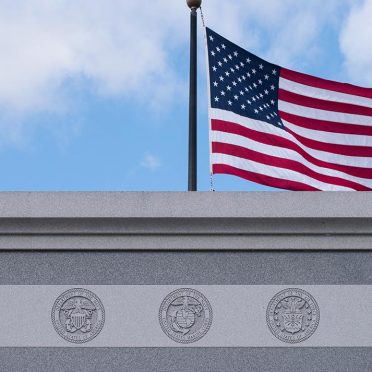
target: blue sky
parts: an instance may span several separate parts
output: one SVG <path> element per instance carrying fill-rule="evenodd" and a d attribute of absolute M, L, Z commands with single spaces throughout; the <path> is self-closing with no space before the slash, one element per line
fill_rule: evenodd
<path fill-rule="evenodd" d="M 0 61 L 0 162 L 3 175 L 0 179 L 0 191 L 182 191 L 187 189 L 189 13 L 185 0 L 138 0 L 134 2 L 123 0 L 76 0 L 72 2 L 60 0 L 0 0 L 0 47 L 3 55 Z M 232 0 L 203 0 L 203 10 L 207 25 L 230 40 L 276 64 L 318 76 L 368 86 L 372 86 L 372 0 Z M 210 188 L 206 77 L 203 32 L 199 17 L 198 189 L 206 192 Z M 218 191 L 254 191 L 271 189 L 229 176 L 217 175 L 214 188 Z"/>

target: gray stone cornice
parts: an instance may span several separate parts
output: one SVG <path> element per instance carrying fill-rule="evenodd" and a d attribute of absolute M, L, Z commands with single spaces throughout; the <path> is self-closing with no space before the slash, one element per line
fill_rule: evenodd
<path fill-rule="evenodd" d="M 247 192 L 243 193 L 229 192 L 87 192 L 2 192 L 0 196 L 0 249 L 27 249 L 48 250 L 71 249 L 150 250 L 155 249 L 196 250 L 200 249 L 211 250 L 270 250 L 274 249 L 297 250 L 372 249 L 372 194 L 363 192 Z"/>

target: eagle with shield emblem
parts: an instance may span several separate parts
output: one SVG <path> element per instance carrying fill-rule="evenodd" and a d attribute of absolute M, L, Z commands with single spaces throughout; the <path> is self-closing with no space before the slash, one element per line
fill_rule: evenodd
<path fill-rule="evenodd" d="M 92 327 L 92 320 L 93 314 L 96 309 L 92 302 L 85 298 L 81 297 L 75 297 L 70 299 L 63 305 L 61 309 L 63 312 L 66 319 L 65 325 L 67 332 L 74 333 L 78 331 L 85 333 L 91 331 Z"/>

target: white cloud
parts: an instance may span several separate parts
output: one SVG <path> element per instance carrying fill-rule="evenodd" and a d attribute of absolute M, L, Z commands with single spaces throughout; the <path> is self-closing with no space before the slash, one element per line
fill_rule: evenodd
<path fill-rule="evenodd" d="M 0 104 L 3 109 L 22 111 L 54 110 L 63 110 L 66 97 L 63 95 L 65 82 L 86 82 L 101 95 L 140 94 L 147 99 L 167 95 L 172 96 L 179 82 L 170 67 L 170 56 L 167 52 L 180 38 L 187 26 L 187 18 L 184 23 L 180 18 L 183 7 L 173 6 L 172 18 L 166 14 L 165 0 L 142 1 L 142 5 L 137 1 L 110 0 L 106 1 L 94 0 L 87 1 L 81 0 L 68 1 L 58 0 L 1 0 L 0 5 Z"/>
<path fill-rule="evenodd" d="M 104 1 L 98 0 L 0 0 L 0 125 L 4 124 L 4 117 L 18 117 L 13 136 L 20 137 L 24 123 L 28 121 L 28 115 L 40 112 L 64 113 L 73 110 L 75 96 L 70 92 L 82 89 L 104 97 L 124 97 L 142 101 L 144 106 L 163 107 L 181 94 L 187 95 L 188 68 L 180 72 L 180 56 L 188 56 L 189 18 L 185 0 L 108 0 Z M 355 0 L 280 0 L 235 0 L 231 1 L 205 0 L 203 4 L 207 25 L 229 38 L 283 65 L 301 67 L 316 60 L 323 30 L 330 25 L 337 28 L 342 19 L 342 10 Z M 347 53 L 348 63 L 355 70 L 361 70 L 372 61 L 368 47 L 362 54 L 362 45 L 369 45 L 367 35 L 364 41 L 352 46 L 353 34 L 358 34 L 356 23 L 365 22 L 364 32 L 368 26 L 368 17 L 363 12 L 370 14 L 371 1 L 366 1 L 364 7 L 354 9 L 343 37 L 345 50 L 350 51 L 353 47 L 360 56 L 357 63 L 351 53 Z M 9 120 L 6 128 L 12 131 Z M 181 64 L 187 66 L 187 60 Z"/>
<path fill-rule="evenodd" d="M 341 34 L 340 41 L 342 51 L 345 57 L 345 62 L 347 70 L 352 77 L 361 83 L 368 84 L 372 84 L 372 25 L 371 21 L 372 17 L 372 1 L 370 0 L 360 1 L 354 6 L 348 17 Z"/>
<path fill-rule="evenodd" d="M 146 153 L 142 161 L 141 162 L 141 166 L 151 171 L 152 172 L 156 171 L 157 169 L 161 167 L 161 163 L 158 157 L 154 156 L 153 154 L 147 153 Z"/>
<path fill-rule="evenodd" d="M 347 9 L 354 0 L 314 0 L 310 1 L 302 0 L 267 0 L 263 1 L 251 0 L 236 0 L 222 3 L 218 0 L 208 0 L 205 6 L 208 20 L 217 31 L 229 37 L 247 47 L 262 54 L 274 62 L 289 67 L 295 66 L 298 68 L 315 61 L 318 57 L 318 50 L 322 43 L 322 38 L 325 29 L 330 27 L 339 28 L 345 8 Z"/>

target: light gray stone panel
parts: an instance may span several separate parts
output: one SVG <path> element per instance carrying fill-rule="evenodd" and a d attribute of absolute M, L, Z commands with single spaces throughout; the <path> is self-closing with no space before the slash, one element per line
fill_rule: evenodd
<path fill-rule="evenodd" d="M 190 288 L 199 292 L 205 296 L 206 303 L 199 300 L 201 319 L 209 314 L 212 325 L 193 342 L 183 346 L 192 347 L 288 347 L 286 340 L 295 340 L 290 332 L 294 329 L 301 338 L 290 346 L 297 347 L 372 347 L 372 317 L 370 311 L 372 304 L 372 286 L 298 286 L 290 284 L 283 286 L 272 285 L 262 286 L 189 286 L 185 284 L 180 287 L 170 286 L 84 286 L 100 303 L 96 303 L 93 315 L 103 311 L 105 315 L 101 331 L 90 336 L 91 332 L 83 333 L 74 329 L 68 330 L 65 321 L 71 322 L 71 318 L 65 314 L 63 308 L 55 312 L 55 302 L 66 290 L 72 296 L 79 292 L 71 289 L 82 288 L 77 282 L 73 287 L 65 286 L 0 286 L 0 330 L 0 347 L 76 347 L 75 339 L 79 339 L 79 345 L 86 347 L 179 347 L 177 340 L 184 341 L 189 334 L 180 337 L 180 328 L 175 328 L 177 324 L 183 324 L 186 315 L 181 311 L 182 305 L 172 307 L 177 310 L 177 323 L 167 318 L 163 318 L 170 330 L 169 337 L 159 323 L 159 309 L 164 298 L 175 290 L 182 288 Z M 312 302 L 317 305 L 311 321 L 307 322 L 308 308 L 303 308 L 302 330 L 314 330 L 304 338 L 297 328 L 291 326 L 286 333 L 275 325 L 275 332 L 279 332 L 286 337 L 279 340 L 269 329 L 266 309 L 272 299 L 277 297 L 278 293 L 289 288 L 300 288 L 301 290 L 286 291 L 286 295 L 295 296 L 300 292 L 304 293 L 305 304 L 310 304 L 309 297 L 313 297 Z M 92 333 L 98 324 L 95 318 L 82 320 L 84 305 L 80 300 L 67 308 L 73 313 L 77 313 L 79 317 L 76 324 L 84 325 L 87 320 L 92 323 Z M 185 309 L 193 309 L 190 296 Z M 64 297 L 60 306 L 67 303 L 70 297 Z M 286 309 L 293 314 L 299 314 L 296 309 Z M 86 335 L 88 343 L 80 343 Z M 60 323 L 60 328 L 54 329 L 56 322 Z M 195 314 L 194 325 L 199 321 Z M 178 338 L 170 339 L 174 333 Z M 194 331 L 189 327 L 190 336 Z M 190 316 L 192 310 L 187 310 Z"/>

